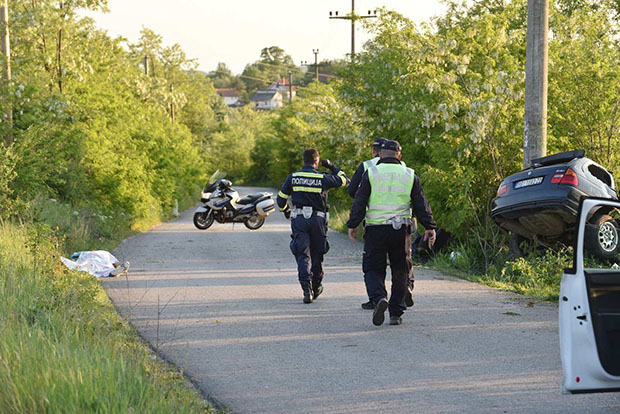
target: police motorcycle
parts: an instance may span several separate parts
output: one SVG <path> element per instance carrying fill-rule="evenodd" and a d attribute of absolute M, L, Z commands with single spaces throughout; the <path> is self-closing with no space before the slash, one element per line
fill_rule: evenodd
<path fill-rule="evenodd" d="M 241 198 L 238 192 L 232 188 L 232 182 L 224 178 L 226 174 L 218 170 L 211 177 L 202 192 L 201 197 L 202 205 L 195 210 L 193 220 L 195 227 L 201 230 L 206 230 L 216 221 L 220 223 L 230 223 L 243 222 L 246 227 L 251 230 L 256 230 L 263 226 L 266 218 L 276 208 L 272 193 L 264 192 L 254 193 Z"/>

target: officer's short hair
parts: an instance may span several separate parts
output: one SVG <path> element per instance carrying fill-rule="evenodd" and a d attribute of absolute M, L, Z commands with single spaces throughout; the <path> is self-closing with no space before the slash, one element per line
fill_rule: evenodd
<path fill-rule="evenodd" d="M 310 165 L 314 163 L 315 161 L 319 159 L 319 153 L 316 149 L 310 148 L 311 149 L 306 149 L 303 153 L 303 158 L 304 162 L 306 165 Z"/>

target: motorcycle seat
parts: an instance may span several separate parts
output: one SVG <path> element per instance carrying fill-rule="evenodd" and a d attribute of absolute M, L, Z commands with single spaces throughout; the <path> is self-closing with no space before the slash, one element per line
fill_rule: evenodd
<path fill-rule="evenodd" d="M 251 204 L 260 200 L 268 198 L 269 196 L 268 194 L 260 193 L 253 193 L 255 194 L 250 194 L 245 196 L 237 201 L 236 203 L 242 205 Z"/>

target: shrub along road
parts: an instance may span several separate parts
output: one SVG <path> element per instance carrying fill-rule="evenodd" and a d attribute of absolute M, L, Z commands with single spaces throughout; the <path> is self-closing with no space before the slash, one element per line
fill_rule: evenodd
<path fill-rule="evenodd" d="M 261 230 L 249 231 L 241 224 L 217 224 L 207 231 L 198 231 L 192 224 L 193 210 L 187 210 L 179 218 L 124 241 L 115 252 L 118 258 L 132 262 L 129 276 L 102 281 L 118 309 L 164 357 L 178 365 L 216 405 L 229 408 L 233 413 L 363 413 L 367 412 L 470 413 L 498 412 L 503 413 L 616 413 L 620 411 L 620 394 L 560 395 L 561 372 L 556 304 L 534 303 L 529 298 L 498 291 L 422 268 L 416 268 L 415 306 L 404 314 L 402 326 L 372 326 L 372 312 L 359 308 L 366 298 L 361 271 L 362 243 L 351 243 L 345 235 L 330 231 L 331 249 L 325 260 L 325 291 L 313 304 L 303 304 L 294 261 L 289 249 L 289 223 L 276 211 Z"/>

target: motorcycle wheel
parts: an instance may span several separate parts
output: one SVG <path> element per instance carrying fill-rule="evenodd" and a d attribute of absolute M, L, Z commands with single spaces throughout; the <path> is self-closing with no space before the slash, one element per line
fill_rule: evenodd
<path fill-rule="evenodd" d="M 193 222 L 196 228 L 201 230 L 205 230 L 209 228 L 213 224 L 214 220 L 214 216 L 213 211 L 209 209 L 208 211 L 204 212 L 198 212 L 194 214 L 193 218 Z"/>
<path fill-rule="evenodd" d="M 252 230 L 256 230 L 263 226 L 265 222 L 265 218 L 260 216 L 252 216 L 244 221 L 244 225 L 249 229 Z"/>

